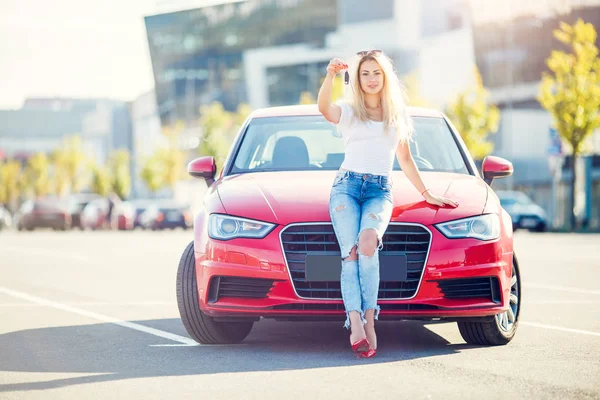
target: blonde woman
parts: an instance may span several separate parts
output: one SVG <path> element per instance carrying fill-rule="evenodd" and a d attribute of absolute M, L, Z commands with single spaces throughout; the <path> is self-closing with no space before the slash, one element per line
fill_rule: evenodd
<path fill-rule="evenodd" d="M 382 238 L 390 220 L 393 206 L 391 173 L 395 154 L 403 172 L 428 203 L 437 206 L 458 206 L 455 201 L 433 194 L 425 187 L 410 152 L 409 143 L 413 130 L 412 122 L 407 110 L 401 83 L 396 75 L 391 60 L 380 50 L 358 51 L 356 66 L 349 75 L 353 96 L 349 102 L 331 103 L 332 83 L 337 73 L 348 70 L 348 64 L 337 58 L 331 60 L 327 68 L 327 75 L 318 94 L 318 109 L 326 119 L 336 125 L 345 143 L 345 158 L 334 180 L 330 194 L 329 211 L 342 256 L 341 290 L 346 312 L 345 327 L 351 331 L 350 340 L 352 350 L 360 357 L 372 358 L 376 355 L 377 342 L 374 321 L 378 319 L 380 308 L 377 303 L 379 284 L 379 262 L 378 253 L 382 247 Z"/>

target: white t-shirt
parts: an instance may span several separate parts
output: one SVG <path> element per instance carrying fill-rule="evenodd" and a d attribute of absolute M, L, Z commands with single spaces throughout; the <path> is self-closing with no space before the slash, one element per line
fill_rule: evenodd
<path fill-rule="evenodd" d="M 342 109 L 340 120 L 337 126 L 337 131 L 345 141 L 345 156 L 341 168 L 360 173 L 366 173 L 376 175 L 390 176 L 393 166 L 395 154 L 399 141 L 399 136 L 395 127 L 389 127 L 387 134 L 384 130 L 384 122 L 370 121 L 361 121 L 354 117 L 353 109 L 348 103 L 336 103 Z"/>

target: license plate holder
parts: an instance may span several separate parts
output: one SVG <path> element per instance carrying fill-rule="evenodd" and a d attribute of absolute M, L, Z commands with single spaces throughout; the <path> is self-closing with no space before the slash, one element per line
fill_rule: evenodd
<path fill-rule="evenodd" d="M 328 252 L 314 252 L 307 255 L 305 261 L 305 279 L 309 282 L 339 282 L 341 274 L 341 259 L 340 255 L 333 255 Z M 404 254 L 383 254 L 379 253 L 380 273 L 380 281 L 406 281 L 408 272 L 407 263 L 407 256 Z"/>
<path fill-rule="evenodd" d="M 171 211 L 167 213 L 167 221 L 171 222 L 175 222 L 179 220 L 180 218 L 180 214 L 176 211 Z"/>

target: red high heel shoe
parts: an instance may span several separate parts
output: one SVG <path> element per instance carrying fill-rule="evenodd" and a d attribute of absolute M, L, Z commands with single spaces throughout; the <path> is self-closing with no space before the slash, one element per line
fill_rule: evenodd
<path fill-rule="evenodd" d="M 357 353 L 359 354 L 368 350 L 370 346 L 368 340 L 364 338 L 357 341 L 351 345 L 353 352 Z"/>
<path fill-rule="evenodd" d="M 377 352 L 376 349 L 368 349 L 368 350 L 361 353 L 361 356 L 364 358 L 371 358 L 375 357 Z"/>

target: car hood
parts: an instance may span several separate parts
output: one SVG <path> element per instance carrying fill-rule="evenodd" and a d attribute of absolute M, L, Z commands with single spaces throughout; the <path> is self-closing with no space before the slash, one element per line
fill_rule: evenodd
<path fill-rule="evenodd" d="M 259 172 L 228 176 L 217 182 L 217 191 L 227 214 L 285 225 L 297 222 L 317 222 L 330 221 L 328 204 L 331 187 L 336 171 L 303 171 L 299 172 Z M 458 208 L 430 206 L 401 171 L 392 174 L 394 206 L 392 217 L 392 222 L 412 222 L 426 225 L 481 214 L 487 201 L 488 187 L 480 178 L 468 175 L 460 174 L 429 172 L 420 172 L 425 184 L 433 193 L 446 196 L 459 202 Z"/>

